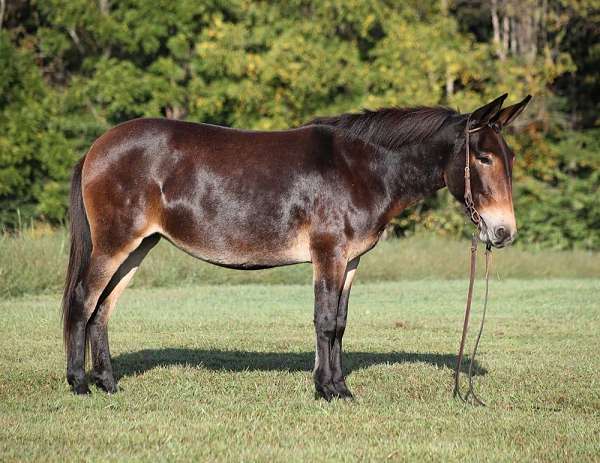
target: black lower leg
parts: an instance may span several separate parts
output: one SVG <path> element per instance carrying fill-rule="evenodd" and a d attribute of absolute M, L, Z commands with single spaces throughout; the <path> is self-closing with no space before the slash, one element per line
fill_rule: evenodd
<path fill-rule="evenodd" d="M 74 322 L 70 332 L 67 349 L 68 349 L 67 370 L 67 380 L 74 393 L 79 394 L 87 394 L 90 392 L 86 381 L 85 372 L 86 328 L 85 328 L 87 320 L 78 320 Z"/>
<path fill-rule="evenodd" d="M 343 372 L 342 363 L 342 338 L 343 334 L 336 334 L 336 336 L 331 350 L 332 356 L 332 365 L 333 375 L 332 380 L 334 388 L 340 397 L 345 398 L 352 398 L 353 396 L 351 392 L 347 386 Z"/>
<path fill-rule="evenodd" d="M 88 334 L 91 348 L 93 369 L 92 372 L 92 378 L 95 384 L 106 392 L 111 393 L 117 392 L 117 386 L 114 377 L 110 357 L 110 353 L 108 341 L 108 334 L 106 324 L 100 323 L 93 320 L 88 324 Z"/>
<path fill-rule="evenodd" d="M 316 355 L 314 375 L 315 388 L 317 398 L 322 398 L 329 400 L 339 396 L 333 384 L 333 373 L 330 362 L 333 339 L 335 329 L 333 324 L 326 320 L 324 316 L 320 316 L 315 323 L 317 340 L 316 345 Z"/>
<path fill-rule="evenodd" d="M 315 312 L 314 319 L 316 334 L 316 352 L 314 376 L 316 395 L 327 400 L 341 396 L 334 386 L 334 372 L 332 366 L 332 351 L 335 341 L 338 307 L 345 266 L 345 262 L 334 258 L 336 253 L 328 253 L 326 257 L 314 261 Z"/>
<path fill-rule="evenodd" d="M 347 320 L 348 306 L 351 286 L 355 272 L 359 262 L 360 258 L 356 258 L 348 263 L 345 274 L 343 286 L 339 300 L 336 322 L 336 329 L 333 344 L 331 351 L 331 362 L 333 373 L 333 385 L 340 397 L 347 398 L 353 398 L 352 394 L 346 384 L 342 364 L 342 341 L 344 334 Z"/>
<path fill-rule="evenodd" d="M 347 311 L 347 300 L 342 293 L 340 300 L 340 305 L 338 309 L 335 333 L 331 353 L 332 380 L 334 387 L 340 396 L 344 398 L 352 398 L 352 395 L 346 384 L 342 366 L 342 341 L 346 325 Z"/>

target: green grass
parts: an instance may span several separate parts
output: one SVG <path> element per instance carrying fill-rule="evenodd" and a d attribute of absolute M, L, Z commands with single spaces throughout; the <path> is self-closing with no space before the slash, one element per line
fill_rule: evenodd
<path fill-rule="evenodd" d="M 489 317 L 480 352 L 476 387 L 489 406 L 485 408 L 470 407 L 450 399 L 452 369 L 459 338 L 466 282 L 435 280 L 365 283 L 359 276 L 350 305 L 350 318 L 345 340 L 347 379 L 357 399 L 351 403 L 314 401 L 310 369 L 313 361 L 312 292 L 309 286 L 279 285 L 205 286 L 127 290 L 111 322 L 112 357 L 122 391 L 110 397 L 95 389 L 89 398 L 70 395 L 65 381 L 57 295 L 30 296 L 0 301 L 0 460 L 5 461 L 166 461 L 432 461 L 598 461 L 600 457 L 600 305 L 598 280 L 493 280 Z M 481 284 L 475 301 L 481 301 Z"/>
<path fill-rule="evenodd" d="M 446 239 L 432 234 L 400 240 L 392 239 L 381 243 L 363 258 L 359 272 L 364 282 L 432 279 L 464 279 L 467 272 L 469 242 Z M 20 237 L 0 236 L 0 297 L 11 297 L 27 294 L 54 293 L 62 287 L 68 252 L 67 233 L 60 231 L 33 238 L 31 232 L 25 232 Z M 163 240 L 144 262 L 135 278 L 133 286 L 142 287 L 161 287 L 185 285 L 244 284 L 309 284 L 312 277 L 310 265 L 300 265 L 277 269 L 249 272 L 223 269 L 194 259 Z M 516 247 L 494 252 L 494 273 L 503 278 L 600 278 L 600 254 L 586 251 L 529 251 Z"/>

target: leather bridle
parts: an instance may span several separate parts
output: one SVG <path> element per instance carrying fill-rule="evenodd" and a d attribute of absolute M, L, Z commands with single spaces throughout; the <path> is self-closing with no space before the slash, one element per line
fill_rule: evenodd
<path fill-rule="evenodd" d="M 463 395 L 460 390 L 460 372 L 468 330 L 476 268 L 477 248 L 479 235 L 482 230 L 483 221 L 474 204 L 471 188 L 470 167 L 470 134 L 482 130 L 485 126 L 470 129 L 470 115 L 466 123 L 465 132 L 466 156 L 464 174 L 464 203 L 467 214 L 476 227 L 472 237 L 471 250 L 469 284 L 461 339 L 454 376 L 454 387 L 453 396 L 458 397 L 464 402 L 468 402 L 471 395 L 473 404 L 485 406 L 484 402 L 475 394 L 473 386 L 473 369 L 478 346 L 483 331 L 487 306 L 489 287 L 489 274 L 491 259 L 491 246 L 489 241 L 486 245 L 485 257 L 486 261 L 485 268 L 485 292 L 484 303 L 480 328 L 472 351 L 468 371 L 468 391 Z"/>
<path fill-rule="evenodd" d="M 464 203 L 470 219 L 475 224 L 478 229 L 481 228 L 481 217 L 475 207 L 472 195 L 470 173 L 470 134 L 478 132 L 487 126 L 478 127 L 473 129 L 469 129 L 470 121 L 470 116 L 467 120 L 465 131 L 465 151 L 466 155 L 464 173 L 464 179 L 465 183 L 464 188 Z"/>

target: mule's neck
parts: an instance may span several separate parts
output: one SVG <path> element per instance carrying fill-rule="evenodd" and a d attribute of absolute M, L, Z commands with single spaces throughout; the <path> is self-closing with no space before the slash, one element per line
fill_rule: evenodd
<path fill-rule="evenodd" d="M 446 185 L 444 173 L 453 153 L 455 143 L 464 117 L 457 112 L 448 108 L 416 107 L 414 108 L 386 108 L 375 111 L 364 110 L 360 113 L 348 113 L 337 116 L 314 119 L 310 124 L 322 125 L 341 129 L 352 138 L 367 142 L 363 149 L 358 149 L 361 155 L 370 159 L 369 166 L 362 169 L 374 175 L 381 188 L 377 194 L 378 210 L 382 214 L 380 220 L 390 220 L 408 206 L 432 194 Z"/>
<path fill-rule="evenodd" d="M 384 215 L 386 220 L 390 220 L 408 206 L 428 197 L 446 186 L 444 173 L 452 155 L 457 137 L 457 124 L 450 123 L 439 131 L 427 138 L 418 142 L 407 144 L 393 150 L 388 149 L 384 146 L 379 147 L 380 162 L 377 170 L 386 191 L 384 206 L 385 211 Z"/>

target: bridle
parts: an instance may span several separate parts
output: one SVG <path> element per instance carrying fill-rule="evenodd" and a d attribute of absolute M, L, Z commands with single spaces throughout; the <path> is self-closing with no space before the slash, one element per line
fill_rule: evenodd
<path fill-rule="evenodd" d="M 470 134 L 478 132 L 487 126 L 478 127 L 473 129 L 469 129 L 470 121 L 470 115 L 467 121 L 465 131 L 465 144 L 466 146 L 465 151 L 466 155 L 464 173 L 464 179 L 465 183 L 464 188 L 464 204 L 470 219 L 476 226 L 479 230 L 481 227 L 481 217 L 475 207 L 472 195 L 470 173 Z"/>
<path fill-rule="evenodd" d="M 458 397 L 464 402 L 468 402 L 471 395 L 473 404 L 485 406 L 484 402 L 475 394 L 473 386 L 473 368 L 477 351 L 484 326 L 489 290 L 489 274 L 491 258 L 491 245 L 487 242 L 485 254 L 485 291 L 483 311 L 479 331 L 471 355 L 468 371 L 468 391 L 463 395 L 460 389 L 460 372 L 468 330 L 476 268 L 477 246 L 483 222 L 481 216 L 475 208 L 471 189 L 470 166 L 470 134 L 479 131 L 488 126 L 483 126 L 470 129 L 470 115 L 466 121 L 465 134 L 466 155 L 464 173 L 464 203 L 467 214 L 476 227 L 472 235 L 471 250 L 469 283 L 462 335 L 454 375 L 454 385 L 453 396 Z"/>

